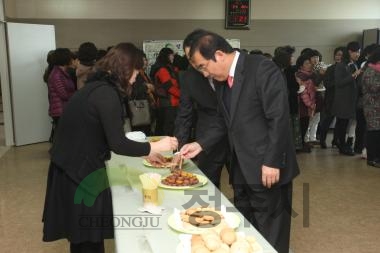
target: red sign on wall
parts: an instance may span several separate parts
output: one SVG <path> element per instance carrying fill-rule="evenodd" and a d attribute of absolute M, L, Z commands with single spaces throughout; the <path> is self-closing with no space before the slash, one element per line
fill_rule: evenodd
<path fill-rule="evenodd" d="M 225 24 L 225 28 L 228 29 L 249 29 L 250 19 L 250 0 L 226 0 Z"/>

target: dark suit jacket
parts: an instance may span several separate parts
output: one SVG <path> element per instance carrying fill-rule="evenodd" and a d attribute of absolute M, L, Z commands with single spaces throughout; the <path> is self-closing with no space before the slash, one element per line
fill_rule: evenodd
<path fill-rule="evenodd" d="M 282 74 L 276 65 L 265 57 L 241 53 L 238 60 L 234 76 L 234 82 L 231 96 L 230 113 L 226 108 L 223 101 L 223 95 L 229 87 L 221 84 L 217 89 L 219 105 L 219 117 L 210 128 L 209 135 L 198 142 L 206 150 L 226 132 L 228 132 L 231 150 L 235 153 L 240 167 L 246 183 L 257 185 L 262 185 L 262 176 L 261 169 L 263 165 L 280 169 L 280 180 L 278 185 L 286 184 L 299 174 L 299 170 L 296 158 L 294 145 L 292 141 L 292 133 L 290 129 L 289 108 L 286 83 Z M 232 163 L 232 172 L 236 167 Z"/>
<path fill-rule="evenodd" d="M 215 91 L 214 91 L 206 78 L 199 72 L 191 67 L 188 70 L 180 73 L 180 86 L 181 88 L 180 105 L 178 109 L 177 116 L 175 123 L 175 130 L 174 135 L 178 138 L 180 147 L 188 142 L 195 114 L 197 115 L 196 126 L 196 139 L 202 138 L 208 131 L 209 125 L 214 121 L 217 116 L 217 100 Z"/>
<path fill-rule="evenodd" d="M 355 119 L 356 117 L 357 90 L 357 85 L 356 80 L 352 77 L 352 73 L 357 69 L 352 69 L 344 63 L 337 63 L 335 69 L 334 75 L 335 85 L 335 94 L 332 107 L 332 112 L 336 117 L 346 119 Z"/>

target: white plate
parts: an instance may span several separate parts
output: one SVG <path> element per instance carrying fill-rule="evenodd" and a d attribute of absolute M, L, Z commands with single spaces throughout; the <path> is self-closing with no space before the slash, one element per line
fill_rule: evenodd
<path fill-rule="evenodd" d="M 179 235 L 180 239 L 180 241 L 176 248 L 176 253 L 191 253 L 191 246 L 190 247 L 186 246 L 185 245 L 185 244 L 188 245 L 191 244 L 191 239 L 191 235 L 184 234 L 180 234 L 182 235 Z M 263 249 L 261 245 L 256 241 L 257 246 L 258 248 L 252 253 L 263 253 Z M 237 232 L 237 234 L 242 233 L 240 234 L 245 234 L 241 232 Z M 244 235 L 243 235 L 244 237 L 246 236 Z"/>
<path fill-rule="evenodd" d="M 188 234 L 201 234 L 211 229 L 218 229 L 222 227 L 227 226 L 226 222 L 224 221 L 216 226 L 215 227 L 205 228 L 200 228 L 189 224 L 189 227 L 185 228 L 177 223 L 174 214 L 173 214 L 169 216 L 168 221 L 168 225 L 173 229 L 179 232 L 185 233 Z M 239 227 L 241 221 L 239 217 L 236 214 L 228 212 L 224 216 L 228 216 L 229 222 L 229 227 L 235 229 Z"/>

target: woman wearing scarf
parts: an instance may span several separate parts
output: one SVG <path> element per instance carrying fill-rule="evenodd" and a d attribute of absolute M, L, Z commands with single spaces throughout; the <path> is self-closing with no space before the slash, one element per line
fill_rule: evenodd
<path fill-rule="evenodd" d="M 375 50 L 368 60 L 368 66 L 363 75 L 362 80 L 363 101 L 363 105 L 364 115 L 366 120 L 367 126 L 367 164 L 371 166 L 378 167 L 380 168 L 380 48 Z"/>
<path fill-rule="evenodd" d="M 299 107 L 300 120 L 302 139 L 303 147 L 302 151 L 307 152 L 311 152 L 311 147 L 309 143 L 305 143 L 304 139 L 308 128 L 310 117 L 314 116 L 316 105 L 316 100 L 315 98 L 316 90 L 314 82 L 315 76 L 312 70 L 312 65 L 309 58 L 311 58 L 306 54 L 302 54 L 297 60 L 296 65 L 298 70 L 295 75 L 296 75 L 296 79 L 300 87 L 298 92 L 300 100 Z"/>

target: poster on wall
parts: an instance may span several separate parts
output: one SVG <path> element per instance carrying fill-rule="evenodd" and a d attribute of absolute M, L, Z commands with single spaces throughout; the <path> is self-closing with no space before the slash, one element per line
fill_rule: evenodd
<path fill-rule="evenodd" d="M 144 40 L 143 43 L 143 50 L 145 53 L 147 57 L 149 64 L 147 69 L 147 73 L 149 73 L 151 65 L 153 65 L 161 49 L 166 47 L 170 48 L 176 53 L 182 56 L 184 53 L 182 47 L 183 40 Z M 233 48 L 240 48 L 240 39 L 227 39 L 227 40 Z"/>

